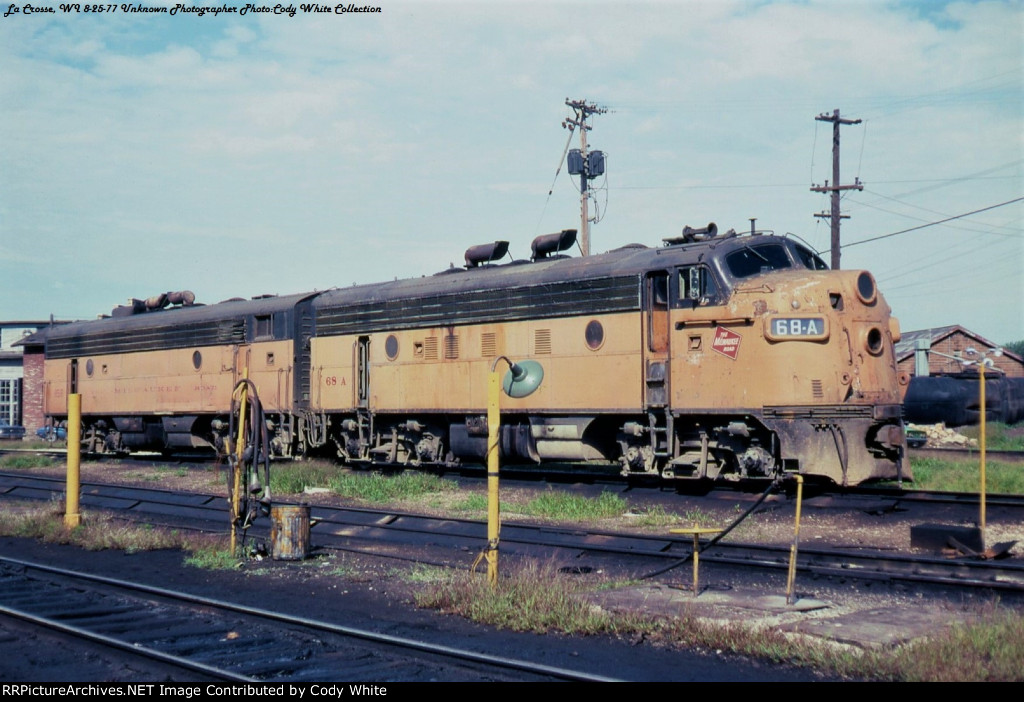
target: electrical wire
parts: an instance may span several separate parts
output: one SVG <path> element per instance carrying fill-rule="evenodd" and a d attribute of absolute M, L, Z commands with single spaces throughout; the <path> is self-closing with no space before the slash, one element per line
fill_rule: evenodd
<path fill-rule="evenodd" d="M 543 207 L 535 229 L 535 236 L 538 233 L 552 195 L 555 184 L 560 173 L 570 146 L 572 137 L 574 132 L 574 126 L 567 126 L 569 133 L 568 138 L 562 154 L 559 160 L 555 175 L 551 184 Z"/>
<path fill-rule="evenodd" d="M 862 244 L 876 241 L 933 226 L 965 217 L 994 209 L 1024 200 L 1024 197 L 1019 197 L 1007 201 L 954 216 L 948 218 L 899 231 L 843 245 L 839 248 L 843 249 Z"/>

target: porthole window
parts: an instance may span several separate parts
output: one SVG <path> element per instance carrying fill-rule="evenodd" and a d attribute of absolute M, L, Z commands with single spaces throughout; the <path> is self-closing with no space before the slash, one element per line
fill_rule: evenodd
<path fill-rule="evenodd" d="M 603 325 L 597 320 L 591 320 L 587 325 L 585 331 L 585 337 L 586 345 L 592 350 L 598 350 L 604 344 L 604 334 Z"/>
<path fill-rule="evenodd" d="M 192 362 L 195 369 L 198 370 L 201 368 L 202 362 L 202 355 L 197 349 L 192 356 Z"/>
<path fill-rule="evenodd" d="M 88 359 L 86 365 L 86 370 L 87 376 L 92 376 L 94 371 L 94 364 L 92 359 Z"/>
<path fill-rule="evenodd" d="M 393 361 L 397 358 L 399 351 L 399 343 L 397 337 L 392 334 L 385 339 L 385 352 L 388 359 Z"/>

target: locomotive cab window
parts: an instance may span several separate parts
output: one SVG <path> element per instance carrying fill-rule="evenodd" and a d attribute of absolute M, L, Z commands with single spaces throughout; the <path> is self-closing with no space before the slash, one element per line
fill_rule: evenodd
<path fill-rule="evenodd" d="M 784 247 L 778 244 L 763 244 L 755 246 L 746 245 L 726 256 L 726 264 L 731 275 L 736 278 L 745 278 L 780 269 L 791 268 L 792 264 Z"/>
<path fill-rule="evenodd" d="M 817 255 L 812 252 L 808 249 L 800 245 L 796 245 L 796 249 L 799 259 L 808 269 L 815 270 L 828 270 L 827 264 Z"/>

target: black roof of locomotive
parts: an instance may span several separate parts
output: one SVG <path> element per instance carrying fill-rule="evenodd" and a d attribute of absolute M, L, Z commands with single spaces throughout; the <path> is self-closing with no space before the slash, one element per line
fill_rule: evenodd
<path fill-rule="evenodd" d="M 119 317 L 112 317 L 57 325 L 38 332 L 32 340 L 45 342 L 47 358 L 70 358 L 78 356 L 231 343 L 245 342 L 247 320 L 251 317 L 292 310 L 300 300 L 309 297 L 310 293 L 275 297 L 268 296 L 249 300 L 230 300 L 215 304 L 174 307 Z"/>
<path fill-rule="evenodd" d="M 730 235 L 661 247 L 634 244 L 588 257 L 556 257 L 537 260 L 485 265 L 468 269 L 455 268 L 430 276 L 311 292 L 165 309 L 126 316 L 61 324 L 41 330 L 25 341 L 45 344 L 48 358 L 242 342 L 247 340 L 246 322 L 251 317 L 291 311 L 303 300 L 312 300 L 317 335 L 326 335 L 479 322 L 486 320 L 509 320 L 633 310 L 640 308 L 640 281 L 643 273 L 715 259 L 760 239 L 792 244 L 791 240 L 771 235 L 754 237 Z"/>
<path fill-rule="evenodd" d="M 312 303 L 316 316 L 316 335 L 324 336 L 408 328 L 416 328 L 628 311 L 641 308 L 641 278 L 645 272 L 698 263 L 715 251 L 715 258 L 748 245 L 752 238 L 730 235 L 655 248 L 634 244 L 590 257 L 563 257 L 450 270 L 430 276 L 330 290 L 320 294 Z M 780 237 L 758 236 L 759 240 L 787 241 Z"/>

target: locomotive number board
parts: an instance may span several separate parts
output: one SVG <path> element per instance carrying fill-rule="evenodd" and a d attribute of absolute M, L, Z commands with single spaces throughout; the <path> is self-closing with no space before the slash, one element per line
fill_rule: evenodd
<path fill-rule="evenodd" d="M 828 338 L 828 331 L 827 320 L 823 317 L 815 316 L 811 317 L 773 317 L 766 320 L 766 336 L 773 340 L 822 340 Z"/>

